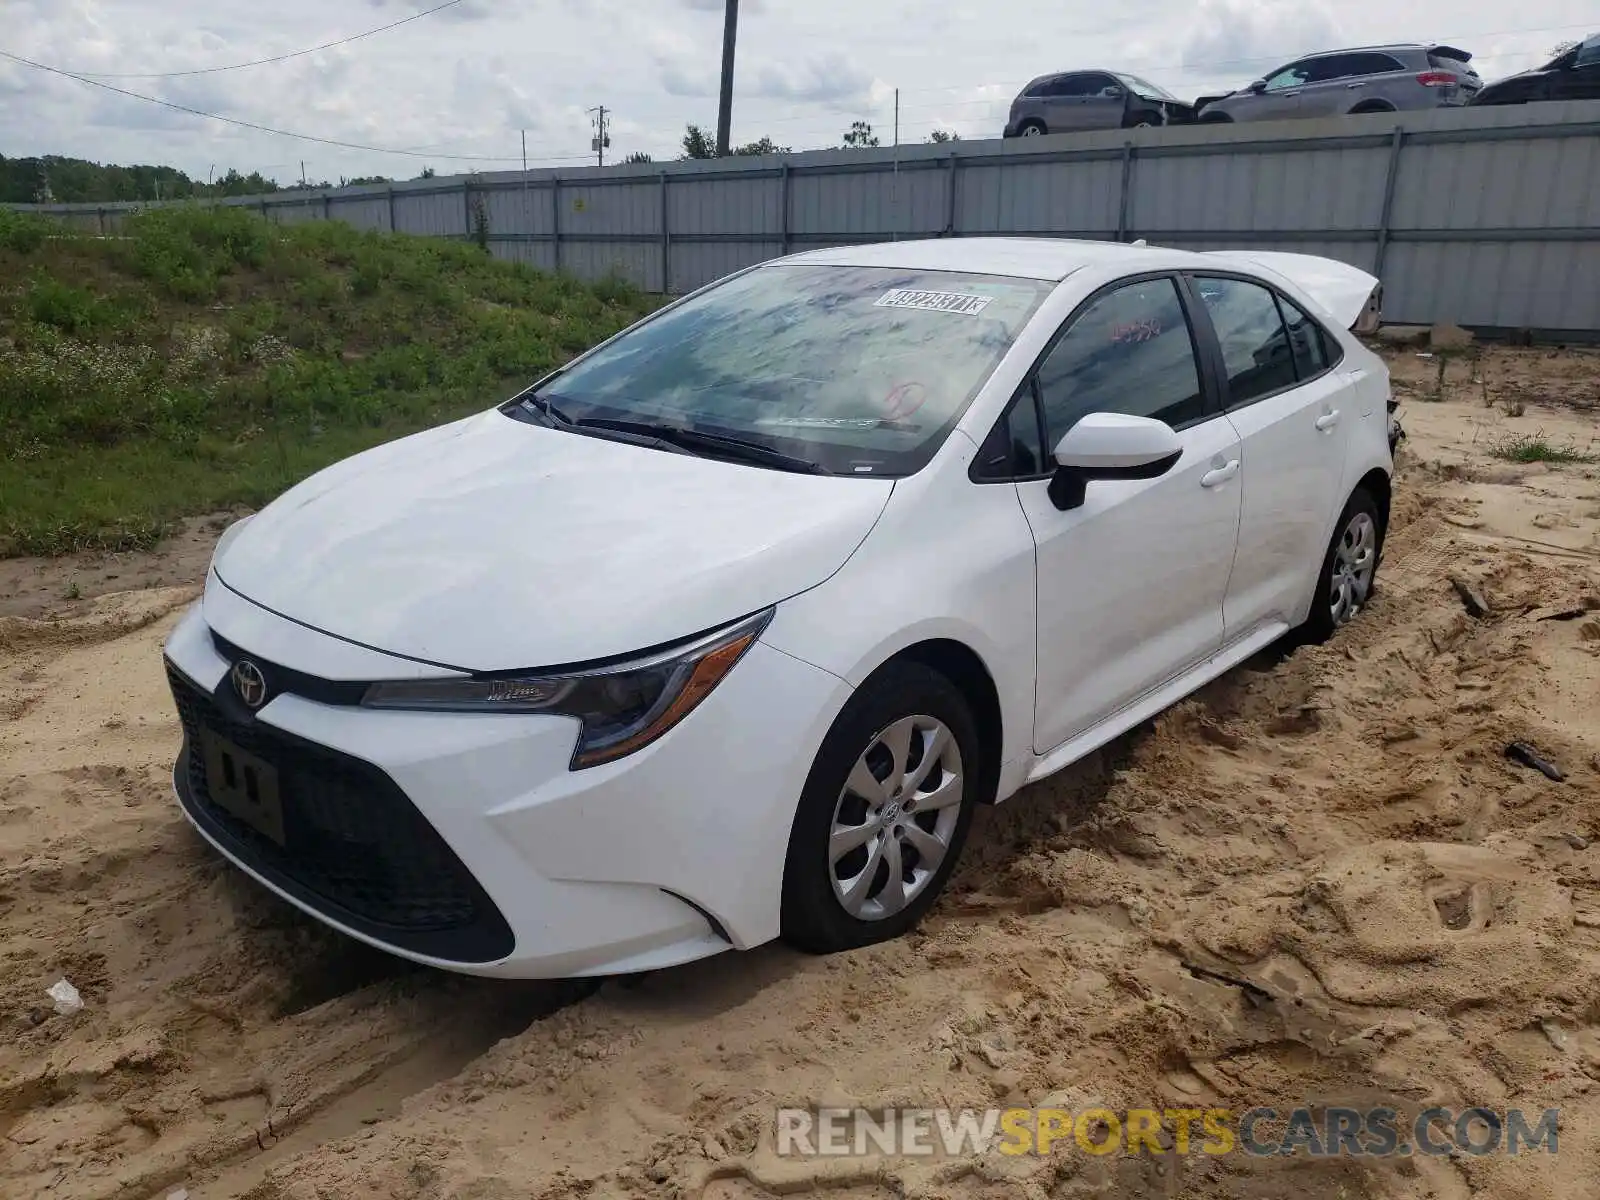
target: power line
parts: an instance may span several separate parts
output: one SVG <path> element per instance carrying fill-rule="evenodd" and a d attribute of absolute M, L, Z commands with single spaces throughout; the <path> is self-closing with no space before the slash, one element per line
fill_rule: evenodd
<path fill-rule="evenodd" d="M 520 160 L 514 157 L 456 154 L 425 150 L 375 146 L 281 129 L 202 110 L 156 97 L 134 92 L 66 70 L 41 63 L 1 49 L 0 56 L 23 65 L 52 74 L 61 76 L 129 98 L 155 104 L 165 108 L 273 135 L 351 150 L 417 158 L 477 162 L 514 163 Z M 587 155 L 572 156 L 553 156 L 546 161 L 572 161 L 587 160 Z"/>
<path fill-rule="evenodd" d="M 307 48 L 271 57 L 226 65 L 177 71 L 140 73 L 75 72 L 77 76 L 105 79 L 142 79 L 171 78 L 201 75 L 242 69 L 281 62 L 361 40 L 398 27 L 461 4 L 465 0 L 448 0 L 436 6 L 382 26 Z"/>

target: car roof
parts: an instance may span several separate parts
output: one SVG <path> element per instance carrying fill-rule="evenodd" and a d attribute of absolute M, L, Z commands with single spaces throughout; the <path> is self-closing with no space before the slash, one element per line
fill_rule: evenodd
<path fill-rule="evenodd" d="M 1379 52 L 1414 52 L 1429 49 L 1422 43 L 1396 43 L 1390 44 L 1355 46 L 1315 52 L 1301 56 L 1301 60 L 1350 53 Z"/>
<path fill-rule="evenodd" d="M 1205 264 L 1211 260 L 1191 252 L 1124 243 L 1050 238 L 1004 237 L 976 237 L 914 240 L 839 247 L 800 253 L 777 261 L 826 265 L 880 267 L 996 275 L 1058 282 L 1079 269 L 1090 266 L 1113 267 L 1124 263 L 1129 271 L 1174 269 Z"/>

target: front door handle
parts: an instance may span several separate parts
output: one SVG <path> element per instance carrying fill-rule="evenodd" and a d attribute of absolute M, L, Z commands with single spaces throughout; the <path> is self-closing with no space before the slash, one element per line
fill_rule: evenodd
<path fill-rule="evenodd" d="M 1225 466 L 1211 470 L 1202 475 L 1200 482 L 1201 486 L 1209 488 L 1217 486 L 1230 480 L 1239 472 L 1240 460 L 1235 459 L 1228 462 Z"/>
<path fill-rule="evenodd" d="M 1317 418 L 1315 426 L 1318 431 L 1327 431 L 1336 426 L 1340 418 L 1340 410 L 1332 410 Z"/>

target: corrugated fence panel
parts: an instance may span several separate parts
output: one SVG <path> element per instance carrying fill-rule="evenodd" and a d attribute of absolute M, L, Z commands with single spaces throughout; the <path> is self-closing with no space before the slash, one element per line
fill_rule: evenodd
<path fill-rule="evenodd" d="M 673 243 L 671 250 L 671 280 L 669 290 L 676 294 L 685 293 L 724 276 L 779 255 L 781 251 L 780 244 L 775 241 L 770 243 L 758 242 L 707 242 Z"/>
<path fill-rule="evenodd" d="M 562 268 L 583 279 L 594 280 L 611 275 L 619 276 L 641 288 L 654 290 L 660 288 L 660 245 L 631 242 L 612 243 L 596 241 L 568 242 L 562 244 Z"/>
<path fill-rule="evenodd" d="M 344 199 L 334 196 L 330 202 L 329 211 L 332 219 L 343 221 L 363 230 L 387 231 L 389 227 L 389 208 L 387 196 L 376 196 Z"/>
<path fill-rule="evenodd" d="M 562 181 L 561 190 L 561 234 L 614 235 L 638 235 L 657 234 L 660 228 L 660 190 L 655 181 L 612 184 Z"/>
<path fill-rule="evenodd" d="M 1122 169 L 1121 159 L 1030 164 L 1024 163 L 990 166 L 975 164 L 958 170 L 956 210 L 958 227 L 964 234 L 994 234 L 1015 231 L 1114 234 L 1118 223 Z"/>
<path fill-rule="evenodd" d="M 546 185 L 512 188 L 487 189 L 481 192 L 485 207 L 492 235 L 506 235 L 549 234 L 552 229 L 552 188 Z"/>
<path fill-rule="evenodd" d="M 465 198 L 459 180 L 453 189 L 409 194 L 402 191 L 396 193 L 396 223 L 398 231 L 422 236 L 462 236 L 466 230 Z"/>
<path fill-rule="evenodd" d="M 1373 229 L 1380 213 L 1387 167 L 1388 149 L 1344 148 L 1329 151 L 1291 150 L 1232 154 L 1134 158 L 1129 226 L 1134 231 L 1187 230 L 1225 231 Z"/>
<path fill-rule="evenodd" d="M 506 172 L 319 193 L 284 193 L 227 200 L 283 224 L 332 218 L 370 229 L 459 238 L 468 233 L 468 192 L 487 214 L 491 247 L 497 256 L 593 278 L 616 272 L 645 288 L 682 292 L 784 252 L 881 238 L 1020 233 L 1152 239 L 1199 249 L 1253 246 L 1325 255 L 1382 273 L 1387 318 L 1410 322 L 1452 320 L 1475 326 L 1600 332 L 1600 100 L 1227 126 L 1180 126 L 1011 141 L 969 142 L 654 165 Z M 87 231 L 113 233 L 139 204 L 35 206 Z"/>
<path fill-rule="evenodd" d="M 782 180 L 775 176 L 740 179 L 723 178 L 699 179 L 692 174 L 671 177 L 668 188 L 668 223 L 672 234 L 709 235 L 781 234 L 783 220 L 782 201 Z"/>

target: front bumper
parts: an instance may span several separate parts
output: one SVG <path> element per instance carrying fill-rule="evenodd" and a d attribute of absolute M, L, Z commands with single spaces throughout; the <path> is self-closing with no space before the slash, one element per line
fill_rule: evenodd
<path fill-rule="evenodd" d="M 324 635 L 289 623 L 262 629 L 262 609 L 240 622 L 233 604 L 191 608 L 168 639 L 166 655 L 187 737 L 174 773 L 180 806 L 200 833 L 244 871 L 308 913 L 353 937 L 420 963 L 468 973 L 508 977 L 606 975 L 664 967 L 776 937 L 783 862 L 795 804 L 819 742 L 850 690 L 841 680 L 759 642 L 701 705 L 665 737 L 626 759 L 575 773 L 568 768 L 577 724 L 559 717 L 368 710 L 329 695 L 277 692 L 253 715 L 239 702 L 227 678 L 231 655 L 248 654 L 273 678 L 275 661 L 255 648 L 296 642 L 295 660 L 314 661 Z M 277 769 L 283 806 L 282 846 L 212 805 L 196 740 L 204 727 Z"/>

